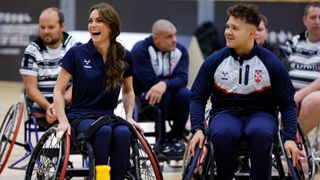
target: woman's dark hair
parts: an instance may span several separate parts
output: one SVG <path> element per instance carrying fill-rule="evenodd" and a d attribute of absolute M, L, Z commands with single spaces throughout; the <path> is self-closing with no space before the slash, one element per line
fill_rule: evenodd
<path fill-rule="evenodd" d="M 246 23 L 251 24 L 257 27 L 258 29 L 261 20 L 260 17 L 260 12 L 257 6 L 249 4 L 236 4 L 236 5 L 229 7 L 227 11 L 227 14 L 236 18 L 239 18 L 246 21 Z"/>
<path fill-rule="evenodd" d="M 128 65 L 125 60 L 125 50 L 123 46 L 118 42 L 117 43 L 116 39 L 120 33 L 120 18 L 118 14 L 114 8 L 110 5 L 106 3 L 98 3 L 100 4 L 93 5 L 89 12 L 89 16 L 93 10 L 97 10 L 102 21 L 110 26 L 111 31 L 110 34 L 110 46 L 108 52 L 107 58 L 108 64 L 106 68 L 107 81 L 106 82 L 106 89 L 107 91 L 116 89 L 116 88 L 120 87 L 123 80 L 123 75 L 125 71 L 128 67 Z"/>
<path fill-rule="evenodd" d="M 268 29 L 269 27 L 268 20 L 266 16 L 262 14 L 260 16 L 262 22 L 265 24 L 265 28 Z"/>

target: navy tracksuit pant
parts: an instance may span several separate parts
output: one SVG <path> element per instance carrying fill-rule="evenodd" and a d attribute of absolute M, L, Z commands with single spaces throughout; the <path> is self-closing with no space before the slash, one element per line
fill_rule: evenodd
<path fill-rule="evenodd" d="M 218 179 L 227 180 L 234 178 L 235 164 L 235 152 L 239 138 L 243 133 L 247 137 L 249 145 L 249 154 L 251 162 L 251 177 L 255 180 L 261 180 L 269 178 L 271 171 L 271 158 L 270 153 L 275 135 L 278 129 L 278 121 L 276 117 L 270 114 L 263 112 L 257 112 L 249 114 L 243 115 L 228 113 L 220 113 L 215 115 L 211 120 L 209 126 L 209 135 L 213 143 L 214 149 L 214 157 L 217 165 Z"/>
<path fill-rule="evenodd" d="M 111 176 L 111 180 L 123 180 L 127 170 L 130 154 L 130 148 L 131 144 L 130 138 L 131 134 L 127 126 L 121 125 L 113 126 L 109 125 L 105 125 L 97 130 L 90 142 L 91 142 L 94 152 L 94 156 L 96 161 L 96 165 L 107 165 L 110 156 Z M 87 131 L 86 130 L 94 120 L 92 119 L 82 119 L 79 123 L 76 129 L 79 133 Z"/>
<path fill-rule="evenodd" d="M 170 133 L 166 138 L 170 140 L 174 138 L 179 140 L 182 139 L 183 133 L 185 129 L 185 125 L 188 119 L 189 113 L 189 107 L 190 91 L 188 88 L 184 87 L 174 91 L 171 91 L 167 90 L 162 96 L 162 98 L 159 104 L 157 104 L 161 111 L 162 115 L 161 120 L 162 118 L 162 125 L 161 123 L 162 129 L 162 135 L 166 135 L 165 124 L 165 120 L 169 118 L 173 118 L 173 125 L 172 129 Z M 144 104 L 146 104 L 145 95 L 147 93 L 142 93 L 142 95 L 140 95 L 140 101 Z M 173 115 L 173 117 L 168 117 L 169 113 Z"/>

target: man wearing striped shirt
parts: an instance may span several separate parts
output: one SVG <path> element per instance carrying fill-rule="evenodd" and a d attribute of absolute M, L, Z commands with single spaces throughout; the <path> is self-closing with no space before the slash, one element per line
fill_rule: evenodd
<path fill-rule="evenodd" d="M 79 44 L 80 43 L 64 31 L 64 15 L 58 8 L 50 7 L 42 11 L 39 18 L 39 37 L 28 45 L 25 50 L 21 64 L 20 73 L 22 77 L 27 98 L 27 104 L 30 109 L 30 113 L 38 118 L 42 117 L 46 117 L 48 123 L 52 123 L 57 119 L 54 113 L 54 109 L 52 97 L 53 97 L 53 90 L 56 82 L 57 76 L 60 70 L 59 61 L 72 46 Z M 71 100 L 71 89 L 68 95 L 67 100 Z"/>
<path fill-rule="evenodd" d="M 303 19 L 303 22 L 306 28 L 306 30 L 299 34 L 295 36 L 290 40 L 286 42 L 287 47 L 287 51 L 289 55 L 288 62 L 289 60 L 289 73 L 294 86 L 298 90 L 295 94 L 295 100 L 298 106 L 300 105 L 299 117 L 299 121 L 306 132 L 307 133 L 311 131 L 314 127 L 320 123 L 320 78 L 320 55 L 320 2 L 314 2 L 308 4 L 305 8 Z"/>

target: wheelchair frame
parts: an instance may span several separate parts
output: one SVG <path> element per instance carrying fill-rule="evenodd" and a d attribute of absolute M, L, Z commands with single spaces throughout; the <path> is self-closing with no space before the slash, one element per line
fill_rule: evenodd
<path fill-rule="evenodd" d="M 23 165 L 19 167 L 18 166 L 21 162 L 28 158 L 32 153 L 35 147 L 39 140 L 39 132 L 43 132 L 49 129 L 52 125 L 46 122 L 45 118 L 37 118 L 30 114 L 27 105 L 26 101 L 26 96 L 24 96 L 24 101 L 19 102 L 11 106 L 7 112 L 3 121 L 1 125 L 1 131 L 5 131 L 8 130 L 9 125 L 14 124 L 16 129 L 13 131 L 11 127 L 11 131 L 15 133 L 12 138 L 9 133 L 7 135 L 3 133 L 0 135 L 2 138 L 0 146 L 6 147 L 8 146 L 3 144 L 5 143 L 10 144 L 10 149 L 6 152 L 2 152 L 0 147 L 0 174 L 1 174 L 9 158 L 14 145 L 17 145 L 25 149 L 26 153 L 21 157 L 19 159 L 8 165 L 8 168 L 13 169 L 25 170 L 28 165 Z M 16 140 L 22 121 L 24 121 L 24 142 L 17 142 Z M 44 122 L 39 124 L 40 120 Z M 7 137 L 8 141 L 4 141 Z"/>
<path fill-rule="evenodd" d="M 86 151 L 81 150 L 77 146 L 77 149 L 72 149 L 70 145 L 70 141 L 77 141 L 75 140 L 70 140 L 69 136 L 65 134 L 60 142 L 55 139 L 55 129 L 53 126 L 42 136 L 33 153 L 29 162 L 26 174 L 26 180 L 33 179 L 32 176 L 34 175 L 39 178 L 44 176 L 56 179 L 70 179 L 73 177 L 84 176 L 90 179 L 94 179 L 95 175 L 94 160 L 93 151 L 90 142 L 84 142 Z M 162 180 L 163 178 L 157 158 L 144 137 L 137 131 L 133 131 L 137 136 L 131 139 L 132 144 L 128 170 L 126 176 L 127 179 L 153 179 Z M 84 158 L 82 159 L 89 159 L 89 167 L 83 162 L 84 167 L 75 169 L 69 161 L 69 157 L 70 153 L 76 153 L 80 153 Z"/>

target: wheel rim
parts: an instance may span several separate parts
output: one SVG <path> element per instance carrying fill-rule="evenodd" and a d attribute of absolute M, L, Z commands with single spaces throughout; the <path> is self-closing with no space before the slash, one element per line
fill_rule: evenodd
<path fill-rule="evenodd" d="M 17 104 L 10 108 L 6 116 L 5 117 L 4 123 L 6 123 L 1 126 L 1 133 L 0 133 L 1 141 L 0 150 L 1 148 L 0 157 L 0 174 L 2 173 L 7 163 L 11 153 L 17 137 L 19 132 L 20 126 L 23 116 L 24 106 L 22 102 L 17 103 Z"/>

